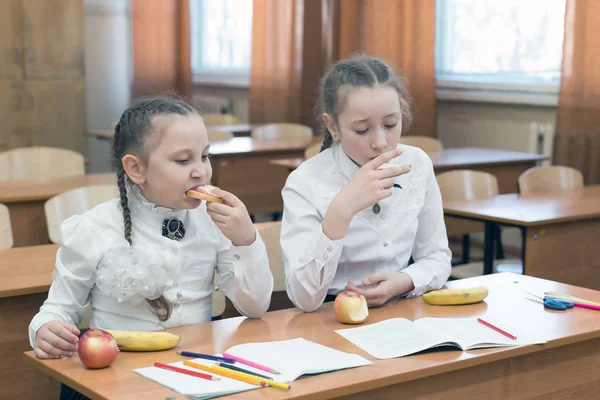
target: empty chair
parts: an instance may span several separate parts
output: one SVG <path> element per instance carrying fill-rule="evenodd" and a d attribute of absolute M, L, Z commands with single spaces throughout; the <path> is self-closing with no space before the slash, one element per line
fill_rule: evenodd
<path fill-rule="evenodd" d="M 13 247 L 13 236 L 12 231 L 9 211 L 7 206 L 3 204 L 0 204 L 0 250 L 4 250 Z"/>
<path fill-rule="evenodd" d="M 222 290 L 218 287 L 219 281 L 218 274 L 215 273 L 215 290 L 212 295 L 212 319 L 219 319 L 224 312 L 226 308 L 226 299 L 224 294 Z"/>
<path fill-rule="evenodd" d="M 285 291 L 285 276 L 280 241 L 281 221 L 277 222 L 269 223 L 265 223 L 264 227 L 258 226 L 260 235 L 265 244 L 269 261 L 270 267 L 274 280 L 274 285 L 273 292 Z"/>
<path fill-rule="evenodd" d="M 520 175 L 518 179 L 519 194 L 524 194 L 547 191 L 575 189 L 584 186 L 583 174 L 579 170 L 565 166 L 542 166 L 540 167 L 534 167 L 527 170 Z"/>
<path fill-rule="evenodd" d="M 28 147 L 13 149 L 0 153 L 0 180 L 12 180 L 33 179 L 74 176 L 85 174 L 85 160 L 83 155 L 77 152 L 67 149 L 47 147 Z"/>
<path fill-rule="evenodd" d="M 225 131 L 213 129 L 208 128 L 207 131 L 209 142 L 227 141 L 228 140 L 232 139 L 234 136 L 232 132 Z"/>
<path fill-rule="evenodd" d="M 411 146 L 417 147 L 429 154 L 438 152 L 443 150 L 443 145 L 441 141 L 435 138 L 424 136 L 402 136 L 399 143 Z"/>
<path fill-rule="evenodd" d="M 251 134 L 252 138 L 260 140 L 289 139 L 297 138 L 310 140 L 313 136 L 313 132 L 311 128 L 305 125 L 290 123 L 273 123 L 260 126 L 252 130 Z"/>
<path fill-rule="evenodd" d="M 322 143 L 315 143 L 307 148 L 305 151 L 305 159 L 308 159 L 314 156 L 320 152 L 322 145 Z"/>
<path fill-rule="evenodd" d="M 437 179 L 444 203 L 453 201 L 474 200 L 480 200 L 495 197 L 499 192 L 497 178 L 493 175 L 485 172 L 468 170 L 455 170 L 442 173 L 437 175 Z M 462 265 L 454 267 L 451 276 L 454 278 L 463 278 L 472 276 L 481 275 L 483 271 L 483 263 L 469 263 L 470 239 L 470 234 L 483 231 L 483 223 L 456 218 L 446 217 L 446 221 L 447 233 L 449 237 L 462 235 Z M 500 240 L 499 233 L 497 239 Z"/>
<path fill-rule="evenodd" d="M 66 192 L 47 200 L 44 206 L 50 242 L 62 244 L 61 228 L 61 224 L 71 216 L 83 214 L 97 205 L 119 196 L 118 186 L 114 185 L 99 185 L 78 188 Z"/>
<path fill-rule="evenodd" d="M 213 114 L 209 113 L 207 114 L 201 114 L 206 126 L 223 125 L 231 125 L 238 124 L 241 122 L 237 116 L 230 114 L 219 114 L 215 113 Z"/>

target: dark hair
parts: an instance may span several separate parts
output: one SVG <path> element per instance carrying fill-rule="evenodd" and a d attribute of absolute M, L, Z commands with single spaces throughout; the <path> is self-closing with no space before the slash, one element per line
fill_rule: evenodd
<path fill-rule="evenodd" d="M 116 171 L 124 222 L 124 237 L 132 245 L 131 230 L 132 224 L 126 187 L 127 176 L 122 165 L 122 158 L 127 154 L 134 154 L 146 162 L 151 145 L 149 138 L 151 133 L 159 129 L 154 121 L 155 117 L 177 114 L 185 116 L 197 114 L 196 110 L 191 106 L 183 101 L 169 98 L 154 98 L 139 100 L 125 110 L 116 126 L 113 141 L 113 166 Z M 158 298 L 153 300 L 147 299 L 147 301 L 161 321 L 165 321 L 170 318 L 172 311 L 172 304 L 162 295 Z M 160 140 L 159 136 L 156 141 Z"/>
<path fill-rule="evenodd" d="M 323 112 L 329 114 L 336 122 L 344 100 L 340 89 L 346 85 L 353 88 L 366 87 L 374 87 L 379 85 L 392 87 L 398 92 L 402 115 L 402 128 L 403 132 L 408 129 L 412 121 L 412 116 L 408 91 L 404 79 L 397 76 L 392 69 L 383 60 L 362 54 L 358 54 L 351 58 L 339 61 L 331 68 L 321 81 L 318 100 L 316 106 L 316 115 L 320 131 L 325 135 L 321 151 L 331 147 L 334 139 L 322 119 Z"/>

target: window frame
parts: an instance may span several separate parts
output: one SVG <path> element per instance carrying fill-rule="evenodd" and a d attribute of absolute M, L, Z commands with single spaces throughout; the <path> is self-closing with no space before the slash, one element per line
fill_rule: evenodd
<path fill-rule="evenodd" d="M 450 59 L 448 42 L 451 35 L 451 24 L 443 23 L 448 19 L 447 15 L 451 12 L 453 3 L 443 0 L 436 0 L 435 23 L 435 71 L 436 99 L 441 100 L 463 102 L 474 102 L 508 104 L 518 104 L 551 107 L 557 106 L 560 88 L 560 81 L 554 82 L 540 80 L 520 83 L 513 81 L 505 81 L 486 79 L 480 76 L 465 74 L 450 74 L 438 73 L 438 70 L 445 71 L 450 68 L 440 68 Z"/>

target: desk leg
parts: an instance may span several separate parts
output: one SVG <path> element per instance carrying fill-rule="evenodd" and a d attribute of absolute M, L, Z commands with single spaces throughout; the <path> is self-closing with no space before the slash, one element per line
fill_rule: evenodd
<path fill-rule="evenodd" d="M 483 260 L 484 268 L 484 275 L 491 274 L 493 273 L 494 249 L 494 240 L 496 228 L 497 224 L 495 222 L 487 221 L 485 222 L 484 243 L 484 262 Z"/>

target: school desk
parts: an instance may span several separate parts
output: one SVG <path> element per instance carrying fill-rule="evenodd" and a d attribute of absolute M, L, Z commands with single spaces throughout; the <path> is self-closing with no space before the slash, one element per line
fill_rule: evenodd
<path fill-rule="evenodd" d="M 185 398 L 134 373 L 132 369 L 150 366 L 155 362 L 171 363 L 182 359 L 174 350 L 185 350 L 213 354 L 219 353 L 236 344 L 259 341 L 274 341 L 301 337 L 346 352 L 356 353 L 376 362 L 372 365 L 313 376 L 294 381 L 289 392 L 268 387 L 227 397 L 234 399 L 319 399 L 341 397 L 353 399 L 384 399 L 413 398 L 438 400 L 455 399 L 536 399 L 572 397 L 591 399 L 597 395 L 600 364 L 600 329 L 598 311 L 579 309 L 564 312 L 548 311 L 542 304 L 524 297 L 524 290 L 535 292 L 558 291 L 600 302 L 600 292 L 548 281 L 532 277 L 505 273 L 449 282 L 448 287 L 468 287 L 485 284 L 490 293 L 485 302 L 472 305 L 451 307 L 426 305 L 421 298 L 399 300 L 380 308 L 371 309 L 367 324 L 394 317 L 413 319 L 425 317 L 486 317 L 496 322 L 508 319 L 545 335 L 548 344 L 517 347 L 484 349 L 464 352 L 448 349 L 429 351 L 407 357 L 378 361 L 333 331 L 347 326 L 339 324 L 334 316 L 331 303 L 327 303 L 314 313 L 302 313 L 297 308 L 270 312 L 261 319 L 234 318 L 168 330 L 183 338 L 177 348 L 168 351 L 149 353 L 120 353 L 112 366 L 101 370 L 86 370 L 76 356 L 66 360 L 37 360 L 30 350 L 24 354 L 25 360 L 34 367 L 94 399 L 164 399 L 171 396 L 181 400 Z"/>
<path fill-rule="evenodd" d="M 211 162 L 213 170 L 212 184 L 233 193 L 242 200 L 251 214 L 281 212 L 283 208 L 281 193 L 288 175 L 284 169 L 276 169 L 269 165 L 269 161 L 273 159 L 298 157 L 303 155 L 306 148 L 312 143 L 314 139 L 292 139 L 256 140 L 249 137 L 236 137 L 227 141 L 212 143 L 210 148 Z"/>
<path fill-rule="evenodd" d="M 254 124 L 242 123 L 244 124 L 222 125 L 214 125 L 209 127 L 212 129 L 221 130 L 231 132 L 235 136 L 250 136 L 252 130 L 257 127 L 263 124 Z M 114 131 L 110 130 L 98 130 L 94 131 L 90 131 L 86 132 L 86 136 L 94 137 L 101 140 L 111 141 L 114 135 Z"/>
<path fill-rule="evenodd" d="M 47 297 L 47 293 L 51 283 L 57 250 L 59 246 L 54 244 L 38 246 L 14 248 L 0 251 L 0 356 L 2 360 L 0 368 L 0 399 L 58 399 L 59 386 L 56 381 L 41 373 L 33 370 L 22 362 L 22 353 L 30 349 L 28 337 L 28 327 L 31 320 Z"/>
<path fill-rule="evenodd" d="M 600 185 L 570 190 L 536 193 L 526 195 L 508 194 L 499 195 L 492 199 L 484 200 L 448 202 L 444 204 L 444 214 L 449 216 L 478 221 L 485 223 L 484 249 L 484 273 L 491 273 L 493 268 L 494 230 L 497 224 L 519 227 L 523 234 L 523 250 L 524 270 L 526 274 L 576 285 L 600 290 L 600 251 L 598 247 L 600 240 Z"/>
<path fill-rule="evenodd" d="M 510 151 L 481 148 L 476 148 L 463 147 L 459 148 L 447 148 L 440 152 L 430 154 L 436 174 L 452 170 L 461 169 L 469 169 L 487 172 L 492 174 L 497 177 L 500 193 L 513 193 L 517 191 L 517 180 L 519 175 L 529 168 L 536 166 L 537 162 L 548 158 L 542 155 Z M 304 159 L 303 156 L 293 158 L 272 160 L 270 164 L 278 166 L 289 171 L 296 169 Z"/>
<path fill-rule="evenodd" d="M 6 204 L 10 214 L 14 240 L 14 247 L 47 244 L 49 240 L 44 210 L 44 203 L 49 199 L 63 192 L 83 186 L 116 184 L 115 174 L 111 173 L 104 174 L 91 174 L 69 177 L 28 180 L 20 180 L 0 181 L 0 203 Z"/>

